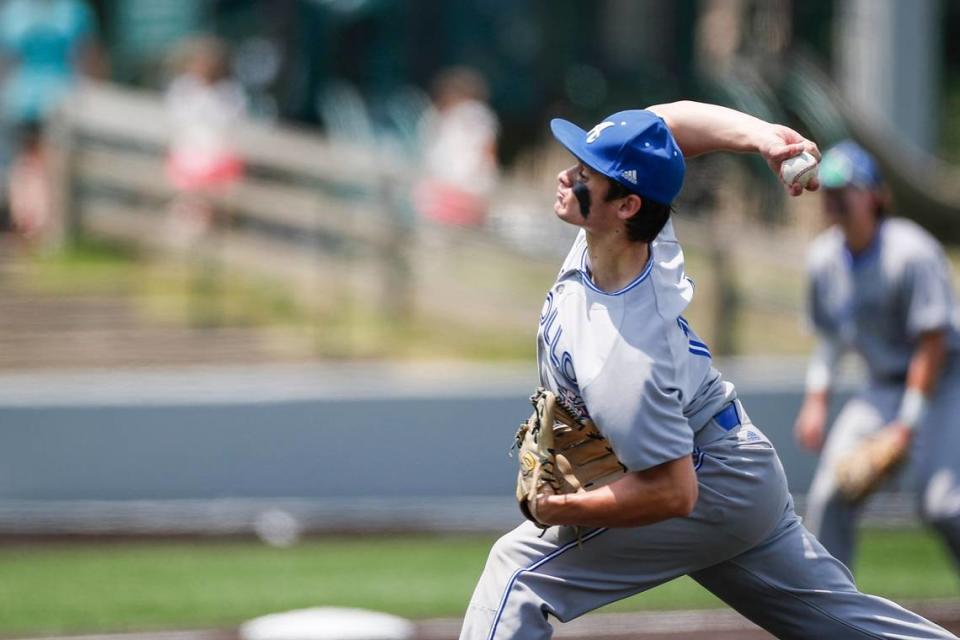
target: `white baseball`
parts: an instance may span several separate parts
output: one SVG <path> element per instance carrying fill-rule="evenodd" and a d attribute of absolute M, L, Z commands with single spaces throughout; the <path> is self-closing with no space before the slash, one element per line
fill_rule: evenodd
<path fill-rule="evenodd" d="M 788 185 L 798 184 L 805 187 L 811 179 L 817 176 L 818 168 L 818 160 L 811 154 L 805 151 L 800 154 L 786 160 L 782 163 L 780 172 L 782 181 Z"/>

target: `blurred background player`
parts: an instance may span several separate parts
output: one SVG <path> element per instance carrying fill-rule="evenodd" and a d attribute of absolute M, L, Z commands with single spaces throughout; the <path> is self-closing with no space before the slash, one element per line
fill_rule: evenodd
<path fill-rule="evenodd" d="M 837 488 L 836 469 L 839 460 L 861 447 L 866 439 L 884 430 L 900 447 L 912 449 L 912 466 L 918 483 L 919 514 L 944 537 L 956 561 L 960 562 L 960 496 L 957 486 L 960 404 L 960 369 L 957 356 L 958 338 L 949 269 L 941 245 L 915 222 L 887 215 L 888 195 L 876 161 L 859 145 L 846 140 L 825 153 L 820 170 L 824 207 L 832 226 L 815 239 L 809 254 L 809 313 L 820 343 L 809 365 L 805 400 L 795 424 L 795 435 L 805 449 L 824 450 L 810 490 L 805 523 L 834 556 L 850 566 L 855 547 L 855 525 L 861 505 L 847 500 Z M 830 388 L 836 362 L 844 350 L 853 350 L 863 357 L 868 373 L 868 385 L 845 404 L 824 444 Z"/>

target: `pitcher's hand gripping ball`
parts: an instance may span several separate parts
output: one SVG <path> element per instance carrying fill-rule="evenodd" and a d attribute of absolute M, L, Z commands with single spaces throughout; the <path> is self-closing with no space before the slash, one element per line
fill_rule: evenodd
<path fill-rule="evenodd" d="M 538 520 L 536 510 L 537 496 L 541 494 L 563 494 L 581 492 L 604 486 L 623 476 L 628 471 L 614 453 L 610 444 L 589 418 L 578 417 L 579 412 L 548 390 L 539 387 L 530 399 L 535 409 L 526 422 L 522 424 L 516 434 L 516 446 L 519 451 L 519 469 L 516 491 L 521 513 L 540 528 L 548 527 Z"/>
<path fill-rule="evenodd" d="M 783 182 L 787 185 L 797 184 L 804 187 L 818 174 L 818 162 L 815 156 L 805 151 L 800 154 L 786 160 L 781 164 L 780 175 Z"/>
<path fill-rule="evenodd" d="M 836 469 L 836 482 L 840 493 L 852 502 L 859 502 L 871 493 L 902 464 L 906 457 L 908 448 L 904 446 L 903 439 L 893 430 L 887 429 L 870 438 L 860 449 L 851 452 L 838 461 Z"/>

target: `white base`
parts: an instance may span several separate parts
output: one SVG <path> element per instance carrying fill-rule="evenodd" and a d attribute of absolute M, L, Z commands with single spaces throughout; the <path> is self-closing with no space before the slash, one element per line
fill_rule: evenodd
<path fill-rule="evenodd" d="M 318 607 L 268 615 L 248 621 L 239 628 L 240 640 L 407 640 L 413 636 L 415 626 L 403 618 L 383 613 L 359 609 L 327 607 Z"/>

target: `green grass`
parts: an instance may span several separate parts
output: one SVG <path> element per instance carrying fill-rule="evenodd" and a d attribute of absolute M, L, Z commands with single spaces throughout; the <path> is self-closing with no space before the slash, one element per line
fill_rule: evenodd
<path fill-rule="evenodd" d="M 896 599 L 916 599 L 950 597 L 960 597 L 960 585 L 951 560 L 940 540 L 929 533 L 922 531 L 872 531 L 862 536 L 863 545 L 858 558 L 854 562 L 858 584 L 861 590 Z"/>
<path fill-rule="evenodd" d="M 56 250 L 32 255 L 28 259 L 29 272 L 27 284 L 29 288 L 38 292 L 53 294 L 103 294 L 129 291 L 135 287 L 139 275 L 137 267 L 141 259 L 132 248 L 118 244 L 92 239 L 83 239 L 68 243 Z"/>
<path fill-rule="evenodd" d="M 139 543 L 17 547 L 0 550 L 0 633 L 39 631 L 64 631 L 232 625 L 254 616 L 285 609 L 318 605 L 362 606 L 415 617 L 453 614 L 460 611 L 482 566 L 490 538 L 443 538 L 409 537 L 396 539 L 366 538 L 317 540 L 289 549 L 275 549 L 252 543 Z"/>
<path fill-rule="evenodd" d="M 306 606 L 355 606 L 385 611 L 413 618 L 461 615 L 483 564 L 493 536 L 315 538 L 290 549 L 276 549 L 249 542 L 147 542 L 10 545 L 0 550 L 0 634 L 232 626 L 257 615 Z M 927 532 L 911 531 L 872 531 L 865 535 L 857 570 L 862 590 L 900 600 L 960 596 L 957 579 L 940 544 Z M 610 610 L 674 609 L 722 606 L 715 598 L 688 579 L 681 579 L 639 596 L 614 604 Z"/>

